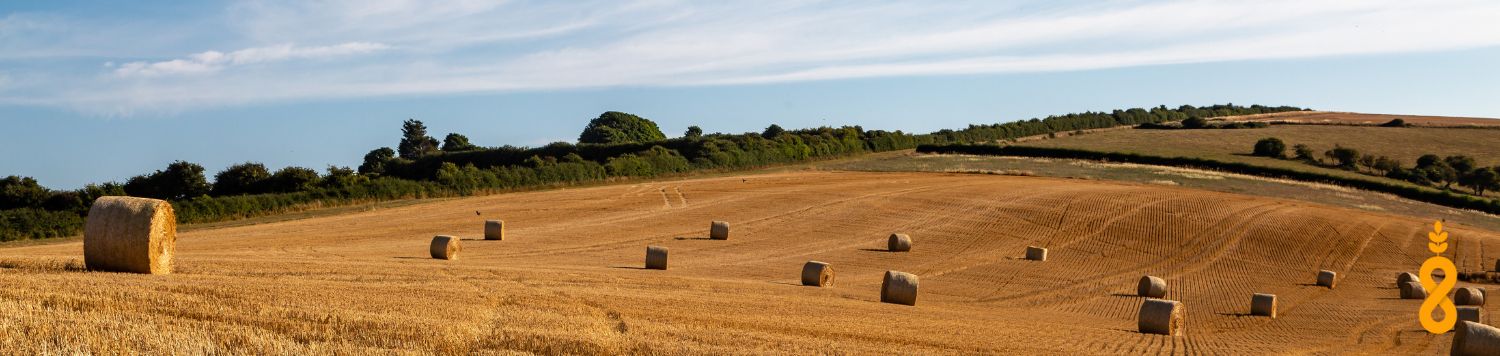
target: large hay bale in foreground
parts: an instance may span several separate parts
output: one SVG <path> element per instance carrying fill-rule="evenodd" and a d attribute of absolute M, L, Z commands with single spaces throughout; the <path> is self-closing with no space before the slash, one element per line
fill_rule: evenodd
<path fill-rule="evenodd" d="M 458 254 L 461 250 L 459 243 L 460 239 L 454 236 L 443 235 L 439 235 L 434 237 L 430 245 L 430 253 L 432 258 L 447 260 L 454 260 L 458 259 Z"/>
<path fill-rule="evenodd" d="M 1148 275 L 1141 278 L 1138 283 L 1137 294 L 1140 296 L 1152 298 L 1163 298 L 1167 291 L 1167 285 L 1164 279 Z"/>
<path fill-rule="evenodd" d="M 667 270 L 668 254 L 668 248 L 661 246 L 648 246 L 646 251 L 645 266 L 646 269 Z"/>
<path fill-rule="evenodd" d="M 1458 321 L 1469 321 L 1482 324 L 1485 323 L 1484 315 L 1482 307 L 1476 306 L 1460 306 L 1456 308 L 1456 316 Z"/>
<path fill-rule="evenodd" d="M 1418 282 L 1406 282 L 1400 285 L 1400 299 L 1423 299 L 1427 298 L 1428 294 L 1424 287 Z"/>
<path fill-rule="evenodd" d="M 887 271 L 884 276 L 881 289 L 881 302 L 914 306 L 916 302 L 919 282 L 918 277 L 910 273 L 895 271 Z"/>
<path fill-rule="evenodd" d="M 1252 295 L 1251 311 L 1251 315 L 1262 316 L 1268 316 L 1274 319 L 1277 315 L 1277 303 L 1275 294 L 1256 293 Z"/>
<path fill-rule="evenodd" d="M 716 240 L 725 240 L 729 239 L 729 224 L 724 221 L 711 221 L 710 238 Z"/>
<path fill-rule="evenodd" d="M 1336 272 L 1331 271 L 1327 270 L 1320 270 L 1317 277 L 1317 285 L 1326 287 L 1331 289 L 1335 287 L 1336 277 L 1337 276 Z"/>
<path fill-rule="evenodd" d="M 1500 355 L 1500 329 L 1479 323 L 1460 320 L 1455 326 L 1453 341 L 1450 351 L 1450 355 L 1462 356 Z"/>
<path fill-rule="evenodd" d="M 888 250 L 892 252 L 905 252 L 910 251 L 912 243 L 910 236 L 906 234 L 892 233 L 888 239 Z"/>
<path fill-rule="evenodd" d="M 95 199 L 88 213 L 84 234 L 84 250 L 85 264 L 88 269 L 95 270 L 159 274 L 168 274 L 172 272 L 176 237 L 176 219 L 172 206 L 166 201 L 154 199 L 119 196 L 108 196 Z"/>
<path fill-rule="evenodd" d="M 485 222 L 484 235 L 484 240 L 504 240 L 505 236 L 505 224 L 503 220 L 488 220 Z"/>
<path fill-rule="evenodd" d="M 831 267 L 828 263 L 817 261 L 808 261 L 804 266 L 801 276 L 802 284 L 806 286 L 831 287 L 834 283 L 834 273 Z"/>
<path fill-rule="evenodd" d="M 1046 261 L 1048 252 L 1046 248 L 1043 248 L 1035 246 L 1028 246 L 1026 250 L 1025 257 L 1027 260 L 1040 261 Z"/>
<path fill-rule="evenodd" d="M 1410 282 L 1419 282 L 1420 280 L 1416 274 L 1409 272 L 1403 272 L 1398 274 L 1396 278 L 1396 285 L 1398 286 L 1403 283 Z"/>
<path fill-rule="evenodd" d="M 1162 299 L 1148 298 L 1143 303 L 1138 315 L 1138 328 L 1141 333 L 1147 333 L 1167 335 L 1176 335 L 1183 330 L 1184 307 L 1180 302 Z"/>
<path fill-rule="evenodd" d="M 1464 287 L 1455 290 L 1453 301 L 1456 305 L 1461 305 L 1482 306 L 1485 302 L 1485 296 L 1482 289 L 1474 287 Z"/>

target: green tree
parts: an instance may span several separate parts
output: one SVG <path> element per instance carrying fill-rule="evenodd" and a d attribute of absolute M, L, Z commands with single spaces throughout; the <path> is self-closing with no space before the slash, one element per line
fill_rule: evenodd
<path fill-rule="evenodd" d="M 1473 189 L 1475 195 L 1482 196 L 1486 190 L 1500 190 L 1500 167 L 1493 167 L 1491 168 L 1483 168 L 1475 169 L 1468 181 L 1468 185 Z"/>
<path fill-rule="evenodd" d="M 33 177 L 8 176 L 0 180 L 0 210 L 22 208 L 40 208 L 52 193 L 46 188 L 41 186 Z"/>
<path fill-rule="evenodd" d="M 402 133 L 403 137 L 398 146 L 397 150 L 401 158 L 410 159 L 414 159 L 431 153 L 437 149 L 437 140 L 427 135 L 427 128 L 421 121 L 413 119 L 408 119 L 403 124 Z"/>
<path fill-rule="evenodd" d="M 1462 155 L 1457 155 L 1453 156 L 1444 157 L 1444 162 L 1450 167 L 1452 167 L 1459 176 L 1468 175 L 1478 167 L 1475 160 L 1471 157 Z"/>
<path fill-rule="evenodd" d="M 317 171 L 309 168 L 290 166 L 281 169 L 272 174 L 267 183 L 268 190 L 272 192 L 277 192 L 286 193 L 310 190 L 318 186 L 321 179 Z"/>
<path fill-rule="evenodd" d="M 388 147 L 382 147 L 368 152 L 363 159 L 363 163 L 357 168 L 361 174 L 380 175 L 385 173 L 385 167 L 387 163 L 395 158 L 396 152 Z"/>
<path fill-rule="evenodd" d="M 661 141 L 667 139 L 655 122 L 641 117 L 623 112 L 609 111 L 590 121 L 579 137 L 579 143 L 607 144 L 652 142 Z"/>
<path fill-rule="evenodd" d="M 1357 150 L 1336 145 L 1334 149 L 1329 150 L 1324 153 L 1324 155 L 1333 161 L 1337 167 L 1345 169 L 1353 169 L 1357 168 L 1357 162 L 1360 155 Z"/>
<path fill-rule="evenodd" d="M 1295 158 L 1302 161 L 1311 163 L 1316 161 L 1316 158 L 1314 156 L 1314 151 L 1311 147 L 1304 144 L 1298 144 L 1294 146 L 1294 150 Z"/>
<path fill-rule="evenodd" d="M 772 124 L 766 128 L 761 135 L 763 137 L 769 139 L 774 139 L 780 136 L 785 133 L 785 130 L 777 124 Z"/>
<path fill-rule="evenodd" d="M 1437 161 L 1419 169 L 1421 173 L 1428 181 L 1441 184 L 1443 189 L 1450 189 L 1451 185 L 1457 181 L 1458 176 L 1456 171 L 1444 161 Z"/>
<path fill-rule="evenodd" d="M 1285 154 L 1286 146 L 1284 142 L 1277 138 L 1272 137 L 1270 138 L 1264 138 L 1256 142 L 1254 147 L 1253 154 L 1257 156 L 1261 156 L 1277 158 L 1285 158 Z"/>
<path fill-rule="evenodd" d="M 1433 154 L 1427 154 L 1420 156 L 1416 162 L 1415 168 L 1420 169 L 1426 168 L 1435 164 L 1442 161 L 1441 157 Z"/>
<path fill-rule="evenodd" d="M 703 132 L 701 128 L 697 126 L 689 126 L 685 132 L 684 135 L 685 138 L 693 139 L 702 138 Z"/>
<path fill-rule="evenodd" d="M 256 194 L 264 192 L 264 183 L 272 175 L 262 163 L 246 162 L 237 165 L 233 165 L 216 174 L 211 191 L 214 196 L 226 196 L 248 194 Z"/>
<path fill-rule="evenodd" d="M 204 174 L 204 168 L 200 165 L 184 161 L 174 161 L 165 169 L 148 174 L 130 178 L 124 185 L 124 189 L 129 195 L 169 200 L 184 200 L 207 194 L 211 189 Z"/>
<path fill-rule="evenodd" d="M 445 138 L 442 145 L 441 150 L 445 152 L 451 152 L 468 151 L 478 149 L 478 147 L 470 143 L 469 139 L 464 135 L 456 133 L 450 133 Z"/>

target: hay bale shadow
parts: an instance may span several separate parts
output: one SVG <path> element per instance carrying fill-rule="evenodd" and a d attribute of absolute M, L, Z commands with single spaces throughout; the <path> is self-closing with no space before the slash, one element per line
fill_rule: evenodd
<path fill-rule="evenodd" d="M 610 268 L 625 269 L 629 269 L 643 270 L 648 269 L 642 266 L 622 266 L 616 265 L 618 266 L 610 266 Z"/>
<path fill-rule="evenodd" d="M 897 252 L 895 251 L 891 251 L 888 249 L 865 248 L 864 248 L 859 249 L 862 251 L 879 252 L 890 253 Z"/>
<path fill-rule="evenodd" d="M 707 237 L 674 237 L 674 240 L 712 240 L 711 238 Z"/>

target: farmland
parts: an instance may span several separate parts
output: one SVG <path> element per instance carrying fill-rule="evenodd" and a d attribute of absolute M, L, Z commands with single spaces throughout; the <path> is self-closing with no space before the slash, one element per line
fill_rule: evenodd
<path fill-rule="evenodd" d="M 1452 336 L 1425 334 L 1413 315 L 1420 301 L 1396 299 L 1393 275 L 1414 270 L 1426 256 L 1427 219 L 1299 201 L 1148 184 L 998 175 L 801 170 L 446 199 L 288 221 L 197 228 L 180 233 L 176 274 L 158 276 L 81 271 L 81 244 L 76 241 L 0 248 L 0 347 L 15 353 L 517 353 L 1085 353 L 1445 353 Z M 1174 337 L 1136 333 L 1135 280 L 1148 273 L 1168 281 L 1167 297 L 1187 306 L 1186 334 Z M 1500 235 L 1455 222 L 1452 259 L 1466 272 L 1494 265 Z M 878 303 L 880 276 L 887 270 L 909 271 L 923 279 L 916 307 Z M 808 259 L 829 262 L 839 279 L 832 289 L 799 286 L 798 270 Z M 464 237 L 460 260 L 431 260 L 426 244 L 437 233 Z M 1248 317 L 1251 293 L 1274 293 L 1280 298 L 1280 318 Z M 671 247 L 670 270 L 641 269 L 646 244 Z M 484 219 L 505 218 L 509 235 L 505 241 L 480 241 Z M 885 237 L 893 232 L 909 233 L 915 243 L 909 253 L 884 252 Z M 728 220 L 735 230 L 728 241 L 707 240 L 709 220 Z M 1336 290 L 1311 285 L 1319 268 L 1340 273 Z M 1050 248 L 1049 261 L 1035 262 L 1019 258 L 1028 244 Z"/>

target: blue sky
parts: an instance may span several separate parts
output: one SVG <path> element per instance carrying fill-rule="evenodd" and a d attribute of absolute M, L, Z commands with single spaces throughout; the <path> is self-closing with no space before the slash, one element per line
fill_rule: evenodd
<path fill-rule="evenodd" d="M 346 1 L 107 2 L 47 1 L 0 3 L 0 125 L 6 128 L 0 144 L 0 175 L 32 175 L 51 188 L 72 189 L 90 182 L 121 181 L 180 159 L 200 163 L 212 173 L 236 162 L 257 161 L 273 166 L 357 165 L 365 151 L 395 144 L 402 119 L 425 120 L 435 137 L 451 132 L 466 133 L 476 144 L 531 146 L 573 139 L 589 119 L 608 109 L 631 112 L 656 120 L 671 137 L 693 124 L 717 132 L 758 131 L 772 122 L 788 127 L 850 124 L 922 132 L 1071 112 L 1160 105 L 1232 103 L 1303 106 L 1338 111 L 1500 117 L 1500 4 L 1492 1 L 1199 1 L 1189 2 L 955 1 L 933 2 L 813 1 L 601 1 L 591 2 L 350 0 Z"/>

